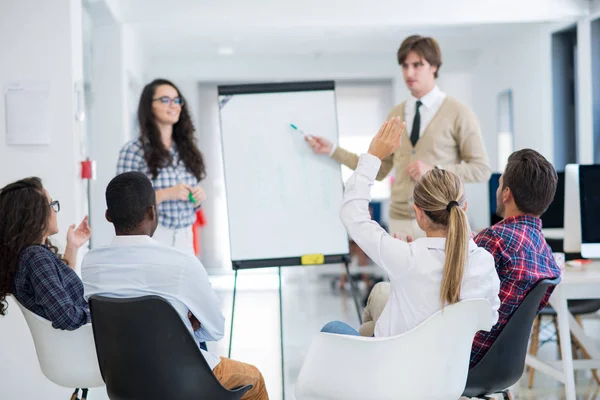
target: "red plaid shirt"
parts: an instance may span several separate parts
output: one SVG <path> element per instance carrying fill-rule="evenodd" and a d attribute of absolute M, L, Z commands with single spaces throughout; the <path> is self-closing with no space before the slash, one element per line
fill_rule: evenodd
<path fill-rule="evenodd" d="M 559 277 L 562 273 L 561 268 L 556 264 L 550 248 L 547 244 L 542 233 L 542 221 L 538 218 L 527 216 L 518 216 L 506 219 L 480 232 L 474 239 L 478 246 L 484 248 L 493 255 L 497 271 L 501 282 L 499 296 L 501 303 L 499 310 L 499 320 L 490 332 L 481 331 L 476 334 L 471 353 L 471 368 L 481 359 L 501 332 L 510 317 L 521 303 L 531 288 L 540 280 Z M 545 307 L 552 292 L 552 287 L 542 301 L 539 309 Z"/>

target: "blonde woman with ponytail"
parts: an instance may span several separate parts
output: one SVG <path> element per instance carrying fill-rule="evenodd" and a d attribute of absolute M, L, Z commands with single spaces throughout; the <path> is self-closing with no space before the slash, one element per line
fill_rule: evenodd
<path fill-rule="evenodd" d="M 346 184 L 341 218 L 351 237 L 368 256 L 388 274 L 390 281 L 377 284 L 371 293 L 360 330 L 361 335 L 382 337 L 400 334 L 413 328 L 445 306 L 467 299 L 484 298 L 489 300 L 495 323 L 498 319 L 499 297 L 499 280 L 492 255 L 476 245 L 471 238 L 471 233 L 466 213 L 467 205 L 462 181 L 453 173 L 439 169 L 434 169 L 428 172 L 416 182 L 414 190 L 414 209 L 418 225 L 427 235 L 414 241 L 410 238 L 405 241 L 391 236 L 370 217 L 368 206 L 370 199 L 370 187 L 374 181 L 382 161 L 399 147 L 404 125 L 395 117 L 384 124 L 372 141 L 368 153 L 360 156 L 357 169 Z M 358 335 L 357 331 L 346 324 L 336 321 L 328 324 L 323 328 L 324 332 Z"/>

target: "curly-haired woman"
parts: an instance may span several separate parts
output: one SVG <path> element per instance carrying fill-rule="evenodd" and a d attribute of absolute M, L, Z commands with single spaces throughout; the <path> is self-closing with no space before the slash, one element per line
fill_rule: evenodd
<path fill-rule="evenodd" d="M 174 84 L 164 79 L 157 79 L 145 86 L 141 95 L 138 110 L 138 120 L 140 132 L 139 138 L 126 144 L 121 150 L 117 167 L 117 174 L 132 171 L 142 172 L 149 176 L 156 192 L 159 215 L 159 226 L 154 236 L 158 241 L 193 254 L 192 226 L 196 219 L 196 210 L 205 199 L 205 193 L 198 183 L 206 176 L 203 158 L 196 144 L 194 129 L 184 97 Z"/>
<path fill-rule="evenodd" d="M 0 279 L 0 315 L 5 315 L 7 310 L 6 296 L 10 293 L 25 307 L 36 314 L 52 322 L 54 328 L 73 331 L 91 320 L 88 306 L 83 296 L 83 284 L 74 270 L 78 249 L 92 236 L 87 216 L 76 229 L 72 224 L 67 233 L 67 243 L 64 256 L 59 256 L 56 247 L 51 244 L 49 237 L 58 233 L 57 213 L 60 209 L 60 202 L 52 199 L 39 178 L 31 177 L 9 184 L 0 190 Z"/>

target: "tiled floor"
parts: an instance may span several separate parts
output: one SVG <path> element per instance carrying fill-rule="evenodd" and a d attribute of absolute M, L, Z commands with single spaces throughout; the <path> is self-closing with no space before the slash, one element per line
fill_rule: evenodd
<path fill-rule="evenodd" d="M 264 270 L 243 271 L 238 274 L 238 289 L 234 322 L 232 358 L 256 365 L 263 373 L 272 399 L 282 399 L 281 380 L 281 363 L 278 284 L 277 269 Z M 285 348 L 284 355 L 285 363 L 286 399 L 293 399 L 293 386 L 302 364 L 304 354 L 310 345 L 312 338 L 325 323 L 334 319 L 345 321 L 356 326 L 358 319 L 352 300 L 346 295 L 335 294 L 330 287 L 330 279 L 320 277 L 312 267 L 301 271 L 290 268 L 282 269 L 283 287 L 283 337 Z M 221 298 L 223 310 L 227 310 L 225 315 L 227 331 L 225 338 L 209 349 L 223 356 L 227 355 L 229 340 L 229 329 L 231 316 L 233 275 L 211 277 L 214 287 Z M 336 273 L 340 267 L 324 267 L 327 272 Z"/>
<path fill-rule="evenodd" d="M 283 318 L 285 355 L 285 399 L 293 400 L 294 385 L 305 354 L 314 336 L 327 321 L 341 320 L 358 327 L 358 320 L 352 299 L 348 293 L 330 288 L 331 277 L 338 275 L 342 269 L 338 266 L 282 268 L 283 286 Z M 240 271 L 238 277 L 238 291 L 236 305 L 232 358 L 256 365 L 264 375 L 271 399 L 276 400 L 282 399 L 281 368 L 279 329 L 278 269 Z M 525 378 L 514 391 L 516 399 L 556 400 L 564 398 L 562 385 L 541 373 L 537 373 L 534 388 L 528 390 Z M 213 287 L 220 296 L 227 321 L 226 337 L 219 342 L 209 344 L 209 349 L 226 357 L 229 343 L 229 325 L 231 317 L 233 274 L 211 276 Z M 600 390 L 589 372 L 577 373 L 578 399 L 600 399 Z M 593 318 L 584 319 L 584 326 L 588 334 L 600 341 L 600 320 Z M 539 356 L 544 359 L 557 359 L 557 348 L 553 341 L 540 348 Z M 549 327 L 544 333 L 551 336 L 553 332 Z"/>

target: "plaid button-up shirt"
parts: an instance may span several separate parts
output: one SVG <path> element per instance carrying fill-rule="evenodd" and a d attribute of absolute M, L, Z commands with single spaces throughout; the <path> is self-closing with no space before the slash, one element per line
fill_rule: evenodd
<path fill-rule="evenodd" d="M 136 171 L 144 173 L 151 179 L 155 190 L 166 189 L 184 183 L 194 187 L 200 183 L 195 176 L 189 171 L 179 156 L 175 145 L 173 145 L 170 151 L 173 162 L 167 166 L 159 170 L 156 179 L 152 179 L 149 168 L 145 160 L 143 146 L 139 139 L 127 143 L 120 151 L 117 167 L 117 175 L 125 172 Z M 187 200 L 167 200 L 158 205 L 159 223 L 163 226 L 172 229 L 178 229 L 190 227 L 196 220 L 196 209 L 191 201 Z"/>
<path fill-rule="evenodd" d="M 12 293 L 21 304 L 29 310 L 42 317 L 52 322 L 52 326 L 57 329 L 73 330 L 78 328 L 90 321 L 90 315 L 88 305 L 83 296 L 83 284 L 77 274 L 46 246 L 37 245 L 28 247 L 22 251 L 13 284 Z"/>
<path fill-rule="evenodd" d="M 519 216 L 506 219 L 480 232 L 474 239 L 478 246 L 484 248 L 493 255 L 500 282 L 500 296 L 499 320 L 490 332 L 481 331 L 476 334 L 471 352 L 471 367 L 481 360 L 498 336 L 511 316 L 522 302 L 529 291 L 539 280 L 555 278 L 561 276 L 562 270 L 555 262 L 551 249 L 547 244 L 542 233 L 542 221 L 538 218 L 527 216 Z M 552 287 L 542 300 L 539 309 L 545 307 L 552 292 Z"/>

